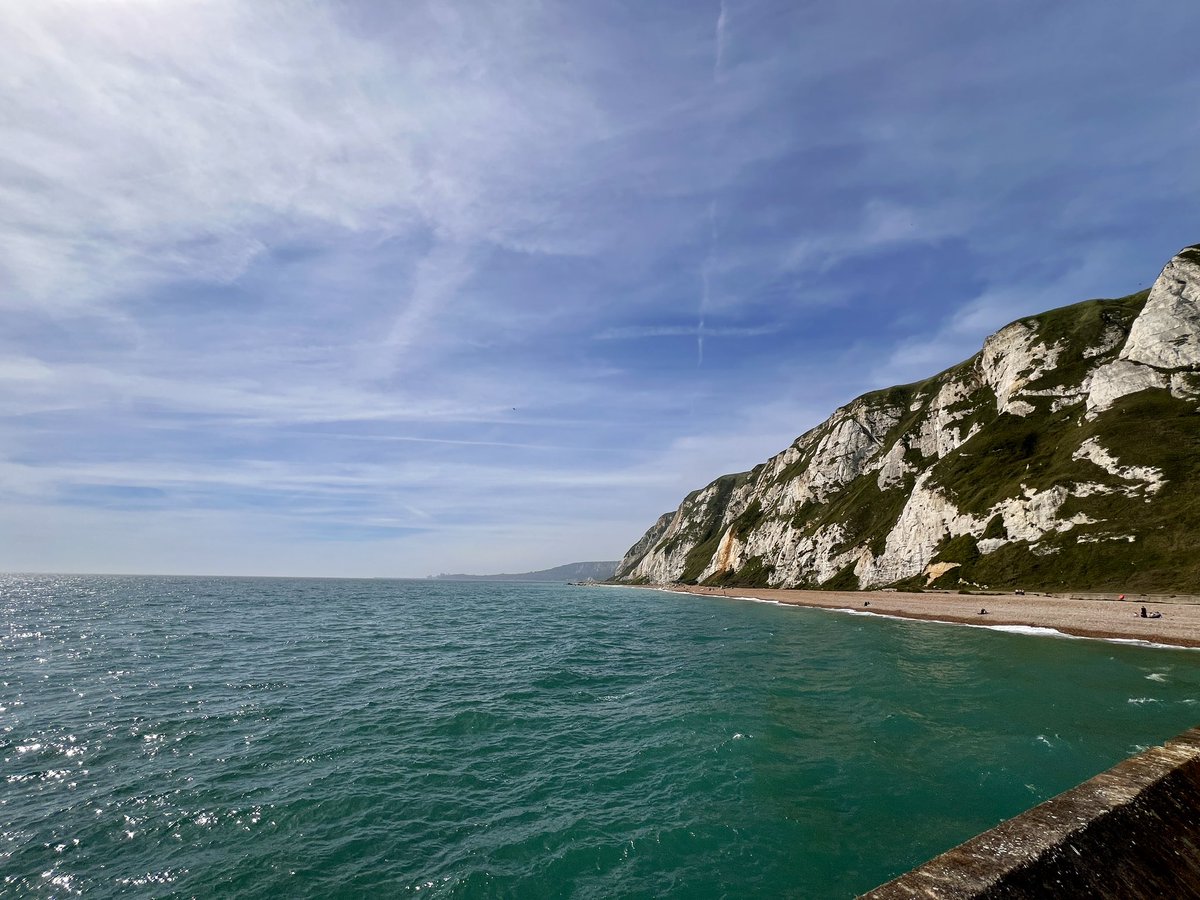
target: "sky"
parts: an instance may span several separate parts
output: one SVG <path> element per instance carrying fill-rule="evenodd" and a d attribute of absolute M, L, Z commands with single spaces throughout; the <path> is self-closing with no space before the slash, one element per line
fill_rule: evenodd
<path fill-rule="evenodd" d="M 990 332 L 1023 314 L 1145 288 L 1175 251 L 1200 240 L 1200 69 L 1187 36 L 1200 30 L 1195 0 L 1004 0 L 843 0 L 292 2 L 269 0 L 41 0 L 0 4 L 0 570 L 19 571 L 417 577 L 440 572 L 519 572 L 579 560 L 617 559 L 659 515 L 718 475 L 752 468 L 861 392 L 925 377 L 972 354 Z"/>

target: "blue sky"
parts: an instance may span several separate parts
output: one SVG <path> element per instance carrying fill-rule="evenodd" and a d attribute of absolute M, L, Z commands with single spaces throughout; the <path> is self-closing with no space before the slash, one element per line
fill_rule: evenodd
<path fill-rule="evenodd" d="M 416 576 L 442 571 L 522 571 L 574 560 L 618 558 L 656 517 L 715 476 L 752 467 L 860 392 L 925 376 L 973 353 L 989 332 L 1024 313 L 1145 287 L 1173 252 L 1200 239 L 1200 70 L 1186 36 L 1200 31 L 1200 5 L 1192 2 L 766 2 L 220 2 L 127 1 L 0 5 L 0 570 Z"/>

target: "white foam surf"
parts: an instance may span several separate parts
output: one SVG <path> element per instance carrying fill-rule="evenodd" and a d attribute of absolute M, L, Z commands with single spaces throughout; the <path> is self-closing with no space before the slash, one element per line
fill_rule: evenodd
<path fill-rule="evenodd" d="M 1158 649 L 1181 650 L 1200 650 L 1200 647 L 1190 647 L 1132 638 L 1101 637 L 1071 634 L 1051 627 L 1018 625 L 994 625 L 937 619 L 930 619 L 876 612 L 868 609 L 818 606 L 772 599 L 738 595 L 709 594 L 705 593 L 696 596 L 720 597 L 774 605 L 800 608 L 908 622 L 917 622 L 982 629 L 1031 636 L 1078 640 L 1093 640 Z M 684 594 L 694 593 L 670 588 L 655 588 L 666 592 Z"/>

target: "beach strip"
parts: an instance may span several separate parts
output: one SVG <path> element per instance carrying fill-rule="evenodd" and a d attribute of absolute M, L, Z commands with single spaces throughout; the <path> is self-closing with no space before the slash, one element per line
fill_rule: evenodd
<path fill-rule="evenodd" d="M 789 605 L 882 615 L 910 619 L 1016 630 L 1047 629 L 1079 637 L 1142 642 L 1177 647 L 1200 648 L 1200 605 L 1194 597 L 1171 599 L 1129 596 L 1122 600 L 1115 593 L 1111 600 L 1031 594 L 966 594 L 931 592 L 911 593 L 891 591 L 842 592 L 731 587 L 719 588 L 673 584 L 642 585 L 642 587 L 714 596 L 771 601 Z M 1147 610 L 1147 618 L 1141 618 L 1142 606 Z"/>

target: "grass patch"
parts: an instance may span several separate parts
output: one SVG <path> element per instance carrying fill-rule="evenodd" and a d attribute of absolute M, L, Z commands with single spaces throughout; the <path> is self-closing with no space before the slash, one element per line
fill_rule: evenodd
<path fill-rule="evenodd" d="M 997 514 L 990 519 L 981 537 L 984 539 L 1007 539 L 1008 534 L 1001 515 Z"/>
<path fill-rule="evenodd" d="M 764 511 L 760 501 L 756 498 L 734 521 L 731 526 L 734 535 L 741 541 L 745 541 L 756 527 L 764 518 Z"/>
<path fill-rule="evenodd" d="M 980 553 L 976 539 L 968 534 L 952 537 L 948 537 L 942 541 L 934 555 L 932 562 L 943 562 L 965 564 L 979 559 Z"/>
<path fill-rule="evenodd" d="M 1033 414 L 1025 418 L 1005 413 L 998 416 L 977 434 L 934 466 L 934 481 L 947 490 L 961 510 L 977 514 L 984 512 L 999 500 L 1019 495 L 1023 483 L 1028 482 L 1035 467 L 1044 467 L 1047 455 L 1038 453 L 1045 439 L 1052 436 L 1054 430 L 1043 416 Z"/>
<path fill-rule="evenodd" d="M 837 572 L 834 576 L 819 585 L 820 589 L 831 591 L 856 591 L 860 589 L 860 582 L 854 571 L 854 564 L 849 564 Z"/>
<path fill-rule="evenodd" d="M 1142 310 L 1149 293 L 1148 289 L 1118 299 L 1091 300 L 1052 310 L 1025 320 L 1035 327 L 1039 340 L 1049 346 L 1061 342 L 1064 347 L 1058 358 L 1056 366 L 1025 386 L 1025 390 L 1054 389 L 1060 385 L 1079 385 L 1090 369 L 1107 356 L 1085 357 L 1084 352 L 1100 345 L 1106 334 L 1115 329 L 1127 335 L 1133 321 Z M 1107 355 L 1115 356 L 1123 343 L 1123 338 L 1114 345 Z"/>
<path fill-rule="evenodd" d="M 760 556 L 750 557 L 740 569 L 716 573 L 704 582 L 707 585 L 725 587 L 770 587 L 772 578 L 776 567 L 768 563 Z"/>

